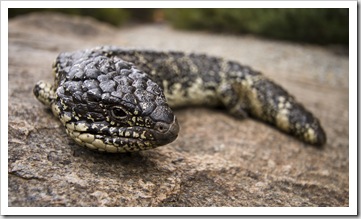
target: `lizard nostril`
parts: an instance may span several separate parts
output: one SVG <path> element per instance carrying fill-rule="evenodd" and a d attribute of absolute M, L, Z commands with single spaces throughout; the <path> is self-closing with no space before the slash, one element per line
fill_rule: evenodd
<path fill-rule="evenodd" d="M 162 122 L 157 122 L 155 126 L 156 133 L 155 131 L 154 134 L 154 135 L 160 145 L 163 145 L 171 142 L 175 140 L 177 138 L 180 128 L 179 130 L 179 125 L 177 120 L 175 116 L 172 122 L 170 124 Z"/>
<path fill-rule="evenodd" d="M 162 122 L 158 122 L 155 127 L 156 130 L 163 133 L 164 132 L 165 132 L 169 129 L 169 125 Z"/>

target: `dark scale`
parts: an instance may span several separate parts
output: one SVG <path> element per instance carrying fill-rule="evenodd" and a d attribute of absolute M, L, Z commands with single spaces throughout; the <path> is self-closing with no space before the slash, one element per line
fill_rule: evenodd
<path fill-rule="evenodd" d="M 181 52 L 172 52 L 168 53 L 151 51 L 145 51 L 123 50 L 112 49 L 111 53 L 107 53 L 111 56 L 115 55 L 124 60 L 135 64 L 140 69 L 149 74 L 153 81 L 164 89 L 162 81 L 167 81 L 167 89 L 171 89 L 172 86 L 177 83 L 181 84 L 182 89 L 187 93 L 188 88 L 192 86 L 194 82 L 197 78 L 201 78 L 203 83 L 203 90 L 212 90 L 215 92 L 217 83 L 218 85 L 221 80 L 219 74 L 218 74 L 221 68 L 222 59 L 211 57 L 211 58 L 205 55 L 201 55 L 193 54 L 187 55 Z M 195 70 L 192 66 L 198 67 Z"/>

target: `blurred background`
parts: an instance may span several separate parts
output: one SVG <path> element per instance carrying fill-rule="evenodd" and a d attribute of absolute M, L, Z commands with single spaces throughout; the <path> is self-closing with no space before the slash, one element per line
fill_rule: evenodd
<path fill-rule="evenodd" d="M 9 19 L 23 14 L 40 11 L 66 13 L 67 14 L 83 16 L 90 16 L 100 21 L 105 22 L 118 27 L 148 23 L 168 24 L 177 29 L 196 30 L 201 30 L 218 33 L 241 34 L 250 34 L 262 37 L 297 42 L 324 45 L 340 45 L 348 48 L 349 38 L 349 20 L 347 8 L 312 8 L 298 9 L 294 8 L 272 9 L 257 8 L 257 9 L 175 9 L 134 9 L 130 8 L 126 9 L 115 8 L 87 9 L 81 8 L 66 9 L 59 8 L 53 9 L 19 8 L 9 9 Z"/>

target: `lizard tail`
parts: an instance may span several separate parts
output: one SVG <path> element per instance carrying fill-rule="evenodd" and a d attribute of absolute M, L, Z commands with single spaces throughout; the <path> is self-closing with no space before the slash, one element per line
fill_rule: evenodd
<path fill-rule="evenodd" d="M 312 145 L 321 146 L 325 144 L 327 140 L 326 135 L 318 119 L 314 117 L 312 113 L 305 109 L 303 105 L 297 102 L 294 97 L 281 87 L 259 73 L 245 68 L 247 70 L 247 74 L 243 73 L 238 75 L 238 79 L 233 78 L 231 81 L 237 81 L 231 84 L 226 84 L 221 92 L 222 96 L 221 97 L 224 104 L 232 114 L 238 117 L 244 117 L 248 115 L 277 127 L 279 129 L 284 132 L 294 136 L 304 142 Z M 225 98 L 231 96 L 235 98 Z M 230 92 L 234 94 L 229 95 Z"/>

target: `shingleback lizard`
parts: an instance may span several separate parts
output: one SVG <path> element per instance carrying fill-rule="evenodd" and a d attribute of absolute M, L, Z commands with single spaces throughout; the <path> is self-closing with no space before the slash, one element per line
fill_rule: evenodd
<path fill-rule="evenodd" d="M 110 46 L 104 46 L 95 48 L 60 54 L 56 59 L 53 65 L 53 71 L 55 78 L 54 85 L 41 81 L 36 84 L 33 91 L 37 99 L 45 105 L 50 107 L 54 115 L 59 118 L 66 129 L 67 134 L 78 144 L 95 150 L 115 153 L 120 152 L 129 152 L 149 149 L 170 143 L 178 137 L 179 126 L 171 107 L 190 106 L 195 105 L 222 106 L 231 114 L 238 118 L 252 117 L 268 123 L 306 143 L 320 146 L 326 143 L 326 135 L 318 120 L 289 94 L 282 88 L 258 72 L 236 62 L 201 54 L 187 54 L 180 52 L 161 52 L 145 50 L 133 50 Z"/>

